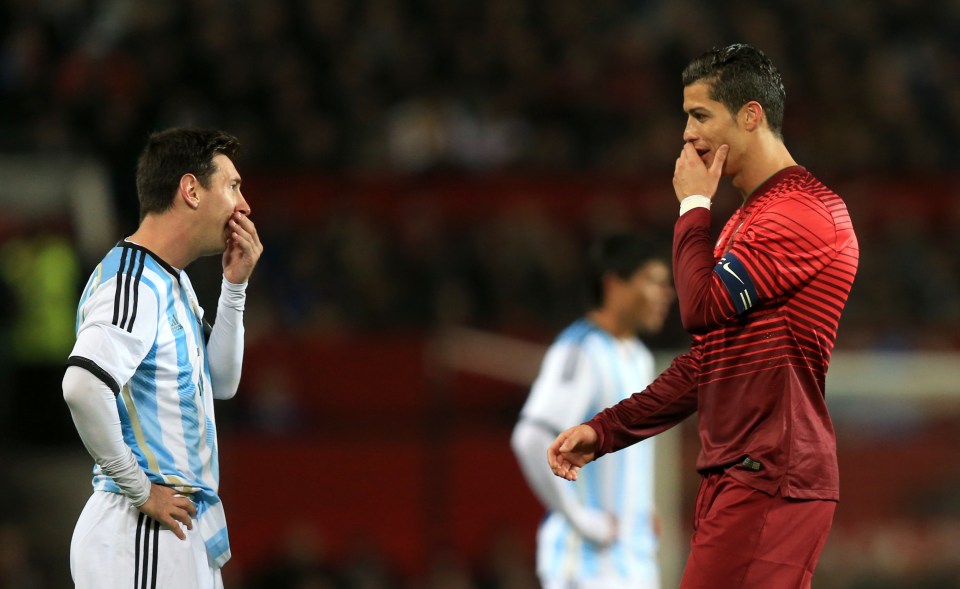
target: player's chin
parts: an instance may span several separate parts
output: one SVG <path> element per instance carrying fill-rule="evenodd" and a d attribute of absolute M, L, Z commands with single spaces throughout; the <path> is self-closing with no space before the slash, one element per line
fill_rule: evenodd
<path fill-rule="evenodd" d="M 646 334 L 651 335 L 655 334 L 662 330 L 666 320 L 669 310 L 658 312 L 647 317 L 641 330 Z"/>
<path fill-rule="evenodd" d="M 204 257 L 221 255 L 227 250 L 226 244 L 221 244 L 217 247 L 211 247 L 207 249 L 202 253 L 201 252 L 201 257 Z"/>
<path fill-rule="evenodd" d="M 210 242 L 201 254 L 201 256 L 211 256 L 224 254 L 228 247 L 228 238 L 225 232 L 223 239 L 218 242 Z"/>

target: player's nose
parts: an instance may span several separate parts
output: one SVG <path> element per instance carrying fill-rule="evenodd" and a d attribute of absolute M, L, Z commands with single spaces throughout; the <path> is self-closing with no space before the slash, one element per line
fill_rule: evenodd
<path fill-rule="evenodd" d="M 251 215 L 251 208 L 248 203 L 243 196 L 242 192 L 238 192 L 239 195 L 235 210 L 247 216 Z"/>
<path fill-rule="evenodd" d="M 695 121 L 692 117 L 688 117 L 686 125 L 683 132 L 683 139 L 685 143 L 690 143 L 694 142 L 700 138 L 698 133 L 696 131 L 695 125 Z"/>

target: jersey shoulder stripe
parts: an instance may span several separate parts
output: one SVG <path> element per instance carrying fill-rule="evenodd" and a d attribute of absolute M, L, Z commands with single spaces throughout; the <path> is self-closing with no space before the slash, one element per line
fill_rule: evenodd
<path fill-rule="evenodd" d="M 107 288 L 112 287 L 112 309 L 108 310 L 104 320 L 125 331 L 132 333 L 141 310 L 141 290 L 145 285 L 158 296 L 167 289 L 157 283 L 180 282 L 180 273 L 147 249 L 134 243 L 122 241 L 115 246 L 104 258 L 91 276 L 81 300 L 81 308 L 88 298 L 96 291 L 102 279 Z M 109 277 L 114 277 L 112 286 Z"/>
<path fill-rule="evenodd" d="M 132 333 L 134 319 L 136 315 L 137 297 L 140 279 L 142 275 L 145 254 L 141 251 L 126 246 L 122 248 L 121 260 L 117 270 L 115 286 L 113 325 Z"/>

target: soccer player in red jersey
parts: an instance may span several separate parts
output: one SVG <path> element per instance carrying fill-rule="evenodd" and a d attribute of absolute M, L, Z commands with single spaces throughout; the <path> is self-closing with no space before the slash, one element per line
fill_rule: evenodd
<path fill-rule="evenodd" d="M 673 181 L 681 212 L 674 233 L 674 273 L 683 324 L 692 335 L 691 351 L 678 357 L 648 388 L 559 435 L 547 453 L 554 474 L 573 481 L 584 464 L 661 432 L 697 411 L 701 450 L 696 467 L 702 478 L 696 502 L 691 549 L 680 587 L 719 589 L 737 588 L 778 589 L 807 588 L 831 526 L 839 493 L 835 432 L 825 404 L 825 379 L 837 329 L 857 268 L 859 246 L 844 202 L 793 159 L 783 142 L 782 129 L 785 93 L 779 71 L 761 51 L 747 45 L 738 44 L 710 51 L 691 62 L 683 72 L 686 127 Z M 729 176 L 745 200 L 712 243 L 710 206 L 721 176 Z"/>

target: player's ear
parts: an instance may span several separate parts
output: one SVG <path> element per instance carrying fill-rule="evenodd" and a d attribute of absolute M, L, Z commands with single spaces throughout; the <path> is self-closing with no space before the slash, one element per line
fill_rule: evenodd
<path fill-rule="evenodd" d="M 740 115 L 743 125 L 746 130 L 751 132 L 759 128 L 763 121 L 765 114 L 762 105 L 756 101 L 750 101 L 741 108 Z"/>
<path fill-rule="evenodd" d="M 183 174 L 180 180 L 177 197 L 189 208 L 194 209 L 198 208 L 200 200 L 197 188 L 199 183 L 196 177 L 192 174 Z"/>

